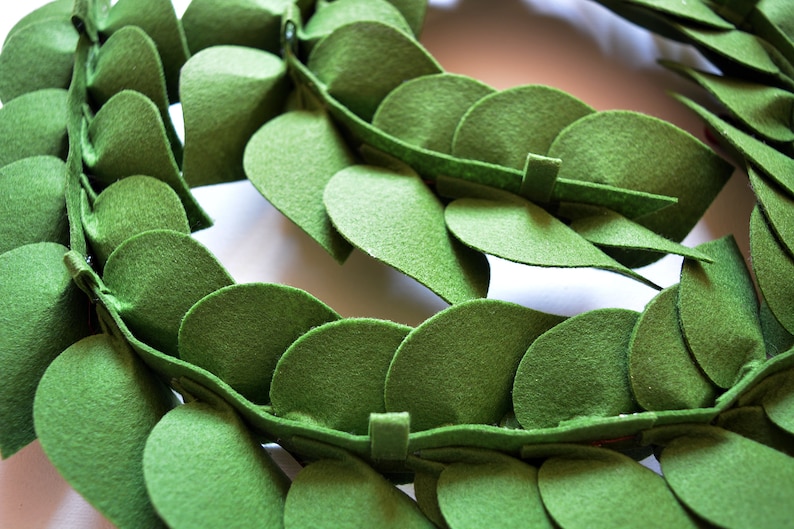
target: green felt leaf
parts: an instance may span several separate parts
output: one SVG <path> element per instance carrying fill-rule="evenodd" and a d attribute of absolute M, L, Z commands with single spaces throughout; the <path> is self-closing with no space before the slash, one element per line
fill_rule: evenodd
<path fill-rule="evenodd" d="M 794 439 L 790 432 L 785 431 L 770 420 L 762 406 L 742 406 L 728 410 L 719 415 L 714 425 L 736 433 L 754 441 L 773 448 L 794 457 Z"/>
<path fill-rule="evenodd" d="M 418 37 L 423 26 L 428 6 L 427 0 L 387 0 L 392 4 L 400 11 L 411 28 L 412 32 Z"/>
<path fill-rule="evenodd" d="M 778 320 L 769 307 L 765 299 L 762 298 L 759 311 L 759 317 L 765 341 L 767 353 L 768 357 L 774 357 L 794 347 L 794 336 L 785 329 Z"/>
<path fill-rule="evenodd" d="M 753 190 L 763 210 L 765 216 L 778 239 L 791 255 L 794 255 L 794 215 L 794 196 L 787 193 L 774 182 L 769 182 L 767 178 L 760 174 L 750 165 L 747 171 Z"/>
<path fill-rule="evenodd" d="M 231 408 L 219 402 L 214 404 L 194 401 L 170 411 L 155 427 L 146 443 L 143 466 L 147 489 L 158 512 L 171 529 L 187 529 L 235 527 L 282 528 L 284 503 L 289 484 L 286 477 L 251 435 L 246 426 Z"/>
<path fill-rule="evenodd" d="M 542 85 L 525 85 L 494 93 L 479 100 L 464 115 L 455 133 L 452 152 L 455 156 L 476 159 L 521 170 L 524 166 L 528 152 L 543 155 L 547 153 L 554 139 L 565 127 L 579 119 L 594 112 L 593 108 L 576 98 L 558 89 Z"/>
<path fill-rule="evenodd" d="M 82 219 L 86 234 L 96 255 L 101 263 L 106 262 L 109 255 L 123 242 L 130 237 L 146 231 L 158 229 L 167 229 L 189 234 L 190 230 L 185 212 L 175 192 L 167 184 L 148 176 L 130 176 L 114 183 L 100 193 L 91 206 L 87 200 L 83 201 Z"/>
<path fill-rule="evenodd" d="M 60 19 L 70 19 L 74 5 L 74 0 L 56 0 L 44 4 L 24 16 L 10 29 L 5 37 L 4 45 L 16 33 L 26 28 L 31 25 L 53 18 Z"/>
<path fill-rule="evenodd" d="M 435 315 L 411 332 L 397 351 L 389 369 L 385 391 L 386 409 L 390 411 L 408 411 L 411 415 L 411 430 L 416 431 L 451 424 L 498 424 L 510 409 L 510 392 L 517 365 L 531 343 L 540 335 L 561 321 L 563 317 L 546 314 L 514 304 L 497 300 L 481 299 L 455 305 Z"/>
<path fill-rule="evenodd" d="M 195 303 L 208 294 L 233 283 L 232 278 L 208 250 L 188 235 L 170 230 L 151 230 L 132 237 L 123 242 L 109 257 L 105 266 L 103 280 L 117 301 L 116 309 L 137 337 L 162 352 L 173 356 L 177 356 L 177 337 L 182 318 Z M 168 266 L 151 266 L 157 263 L 164 263 Z"/>
<path fill-rule="evenodd" d="M 335 227 L 356 247 L 422 283 L 448 302 L 453 303 L 484 296 L 487 290 L 489 274 L 487 261 L 484 256 L 461 245 L 448 233 L 444 224 L 444 210 L 439 200 L 416 175 L 399 174 L 380 167 L 356 165 L 339 171 L 326 186 L 324 196 L 325 205 Z"/>
<path fill-rule="evenodd" d="M 308 67 L 326 87 L 330 94 L 363 119 L 369 121 L 384 97 L 401 83 L 419 76 L 440 73 L 442 69 L 432 56 L 411 37 L 405 33 L 388 25 L 377 22 L 358 22 L 340 27 L 317 44 L 309 58 Z"/>
<path fill-rule="evenodd" d="M 771 312 L 787 332 L 794 335 L 794 314 L 791 303 L 794 295 L 794 261 L 777 239 L 760 209 L 756 207 L 751 215 L 750 222 L 750 242 L 751 252 L 753 256 L 752 265 L 759 288 Z"/>
<path fill-rule="evenodd" d="M 323 202 L 323 193 L 326 185 L 336 172 L 353 164 L 356 160 L 327 114 L 321 111 L 292 111 L 277 117 L 267 123 L 252 136 L 245 150 L 243 162 L 246 174 L 260 193 L 278 209 L 305 231 L 339 262 L 344 262 L 353 248 L 333 227 Z"/>
<path fill-rule="evenodd" d="M 716 395 L 716 389 L 694 360 L 680 329 L 678 309 L 678 285 L 666 289 L 649 302 L 639 319 L 631 338 L 629 354 L 629 376 L 633 394 L 638 403 L 647 410 L 688 409 L 712 406 Z"/>
<path fill-rule="evenodd" d="M 401 13 L 393 4 L 386 0 L 337 0 L 333 2 L 318 4 L 317 10 L 305 24 L 301 36 L 311 47 L 323 37 L 328 35 L 340 27 L 347 24 L 364 21 L 377 22 L 388 25 L 405 33 L 412 34 L 412 30 Z"/>
<path fill-rule="evenodd" d="M 682 2 L 679 0 L 630 0 L 630 4 L 657 11 L 662 14 L 670 16 L 700 25 L 713 28 L 729 29 L 733 29 L 732 25 L 717 14 L 705 3 L 700 1 L 690 2 Z"/>
<path fill-rule="evenodd" d="M 591 267 L 613 271 L 652 285 L 642 277 L 611 258 L 543 209 L 528 201 L 516 197 L 508 201 L 499 201 L 471 198 L 458 199 L 449 204 L 445 211 L 446 223 L 452 233 L 466 245 L 483 252 L 516 262 L 535 266 L 572 268 Z"/>
<path fill-rule="evenodd" d="M 33 420 L 33 403 L 36 387 L 47 366 L 68 346 L 88 334 L 88 309 L 87 300 L 72 282 L 62 259 L 68 249 L 52 241 L 26 245 L 0 254 L 0 329 L 0 363 L 3 367 L 3 383 L 0 387 L 0 452 L 5 459 L 35 439 Z"/>
<path fill-rule="evenodd" d="M 762 402 L 764 410 L 769 418 L 778 426 L 786 431 L 790 434 L 794 434 L 794 373 L 790 370 L 776 377 L 776 386 L 763 397 Z"/>
<path fill-rule="evenodd" d="M 67 245 L 69 238 L 69 230 L 65 198 L 67 176 L 65 164 L 59 159 L 51 156 L 34 156 L 17 161 L 0 169 L 0 194 L 3 198 L 3 207 L 0 211 L 0 254 L 26 244 L 48 241 Z"/>
<path fill-rule="evenodd" d="M 713 523 L 726 528 L 784 528 L 794 526 L 791 498 L 794 493 L 794 459 L 769 447 L 716 427 L 701 426 L 669 443 L 662 451 L 660 459 L 662 471 L 668 483 L 680 500 L 698 515 Z"/>
<path fill-rule="evenodd" d="M 629 111 L 606 111 L 592 114 L 575 122 L 560 134 L 549 149 L 548 156 L 563 159 L 558 178 L 594 182 L 669 196 L 678 198 L 678 203 L 653 213 L 630 219 L 671 240 L 680 242 L 698 221 L 732 173 L 733 168 L 704 144 L 688 133 L 660 119 Z M 652 262 L 658 255 L 643 253 L 632 262 L 626 261 L 631 268 Z"/>
<path fill-rule="evenodd" d="M 65 159 L 68 147 L 66 132 L 66 114 L 67 94 L 66 90 L 51 88 L 36 91 L 17 97 L 0 108 L 0 136 L 3 140 L 0 144 L 0 168 L 27 157 L 42 155 L 50 155 Z"/>
<path fill-rule="evenodd" d="M 544 462 L 538 473 L 538 482 L 543 502 L 550 514 L 559 525 L 567 529 L 624 528 L 693 528 L 700 527 L 687 513 L 666 485 L 663 478 L 626 456 L 614 451 L 605 449 L 590 449 L 574 455 L 552 457 Z"/>
<path fill-rule="evenodd" d="M 630 338 L 639 313 L 624 309 L 597 309 L 570 318 L 540 336 L 529 348 L 519 364 L 514 380 L 512 396 L 516 419 L 524 429 L 554 427 L 563 421 L 584 417 L 606 417 L 635 412 L 638 408 L 631 391 L 628 370 L 628 359 Z M 584 342 L 581 336 L 588 336 Z"/>
<path fill-rule="evenodd" d="M 514 458 L 504 457 L 500 461 L 487 464 L 453 463 L 445 468 L 438 479 L 437 491 L 439 505 L 446 521 L 451 529 L 479 528 L 484 527 L 515 528 L 553 528 L 541 501 L 537 480 L 537 469 Z"/>
<path fill-rule="evenodd" d="M 430 529 L 435 526 L 424 517 L 414 502 L 362 461 L 351 457 L 344 460 L 323 459 L 308 465 L 298 474 L 289 490 L 285 506 L 284 529 L 347 529 L 376 527 L 386 529 Z"/>
<path fill-rule="evenodd" d="M 68 88 L 71 78 L 78 35 L 68 16 L 48 17 L 17 30 L 4 43 L 0 57 L 0 99 L 4 104 L 18 96 L 44 88 Z"/>
<path fill-rule="evenodd" d="M 276 367 L 270 392 L 273 409 L 276 415 L 317 424 L 338 430 L 361 435 L 367 435 L 370 413 L 383 413 L 387 410 L 384 401 L 384 388 L 388 369 L 397 348 L 411 329 L 407 326 L 387 321 L 372 319 L 349 318 L 316 327 L 299 338 L 280 359 Z"/>
<path fill-rule="evenodd" d="M 186 314 L 179 329 L 179 357 L 215 374 L 253 403 L 264 404 L 269 402 L 270 383 L 278 360 L 296 339 L 316 326 L 340 318 L 332 309 L 306 292 L 289 286 L 262 283 L 232 285 L 216 291 L 197 301 Z"/>
<path fill-rule="evenodd" d="M 702 244 L 698 247 L 715 258 L 713 263 L 686 261 L 682 268 L 679 292 L 679 316 L 684 336 L 694 358 L 707 376 L 719 387 L 728 388 L 737 382 L 742 370 L 747 364 L 765 359 L 765 350 L 760 322 L 758 318 L 758 303 L 754 287 L 743 256 L 732 236 Z"/>
<path fill-rule="evenodd" d="M 416 470 L 414 478 L 414 496 L 418 505 L 425 516 L 438 527 L 446 527 L 446 522 L 442 514 L 438 504 L 437 489 L 438 476 L 432 473 Z"/>
<path fill-rule="evenodd" d="M 452 154 L 453 138 L 459 122 L 468 109 L 477 101 L 489 94 L 494 93 L 494 89 L 474 79 L 462 75 L 446 73 L 418 77 L 400 84 L 385 97 L 379 106 L 372 120 L 374 126 L 405 142 L 422 148 L 447 154 Z"/>
<path fill-rule="evenodd" d="M 238 45 L 278 53 L 280 48 L 281 15 L 293 2 L 289 0 L 192 0 L 188 6 L 181 20 L 190 50 L 193 54 L 214 45 Z"/>
<path fill-rule="evenodd" d="M 262 124 L 281 112 L 287 93 L 284 61 L 269 52 L 236 46 L 215 46 L 202 51 L 190 59 L 182 69 L 180 87 L 186 132 L 186 142 L 184 162 L 184 177 L 192 187 L 244 179 L 243 152 L 250 137 Z"/>
<path fill-rule="evenodd" d="M 149 501 L 144 482 L 143 455 L 145 442 L 155 424 L 173 404 L 173 395 L 123 342 L 106 334 L 87 337 L 70 347 L 54 360 L 44 375 L 36 393 L 34 412 L 36 430 L 47 457 L 76 490 L 113 523 L 120 527 L 164 527 Z"/>

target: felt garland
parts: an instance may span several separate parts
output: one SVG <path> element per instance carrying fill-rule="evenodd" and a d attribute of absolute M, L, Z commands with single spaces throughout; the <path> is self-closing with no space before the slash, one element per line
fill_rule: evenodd
<path fill-rule="evenodd" d="M 626 111 L 599 112 L 555 89 L 533 86 L 498 92 L 472 79 L 445 73 L 415 39 L 425 12 L 422 0 L 263 1 L 194 0 L 180 21 L 166 0 L 56 0 L 18 22 L 0 53 L 0 190 L 6 199 L 0 224 L 0 357 L 6 377 L 0 391 L 0 451 L 7 458 L 38 436 L 50 460 L 81 494 L 120 527 L 361 527 L 467 527 L 485 520 L 494 527 L 537 526 L 791 527 L 794 475 L 794 352 L 793 273 L 791 119 L 794 10 L 785 2 L 601 0 L 608 8 L 661 34 L 694 44 L 725 73 L 716 76 L 669 64 L 707 90 L 726 107 L 723 118 L 684 98 L 747 171 L 759 201 L 750 221 L 753 270 L 762 298 L 758 305 L 752 278 L 730 236 L 692 249 L 678 245 L 725 182 L 730 166 L 692 136 L 654 118 Z M 188 189 L 245 177 L 340 262 L 356 246 L 422 282 L 453 305 L 414 328 L 376 319 L 343 318 L 308 293 L 278 284 L 238 284 L 189 233 L 210 223 Z M 489 273 L 483 252 L 541 266 L 605 268 L 647 283 L 633 268 L 669 251 L 686 256 L 679 285 L 662 291 L 641 313 L 620 309 L 596 309 L 567 319 L 484 297 Z M 260 443 L 277 442 L 308 464 L 289 484 Z M 176 137 L 166 107 L 181 98 L 185 115 L 185 146 Z M 632 459 L 658 451 L 664 478 L 645 469 Z M 391 484 L 414 479 L 416 503 Z M 514 120 L 517 108 L 533 119 Z"/>

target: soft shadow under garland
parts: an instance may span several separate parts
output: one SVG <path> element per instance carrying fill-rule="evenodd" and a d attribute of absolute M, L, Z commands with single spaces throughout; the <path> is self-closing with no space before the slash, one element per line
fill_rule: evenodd
<path fill-rule="evenodd" d="M 194 0 L 180 21 L 167 0 L 58 0 L 27 15 L 10 32 L 0 55 L 0 277 L 0 365 L 0 452 L 7 458 L 38 437 L 48 457 L 76 490 L 119 527 L 587 527 L 794 527 L 794 244 L 792 130 L 794 95 L 794 9 L 787 0 L 601 1 L 611 10 L 658 33 L 693 45 L 724 73 L 717 75 L 666 62 L 668 67 L 704 87 L 723 107 L 720 116 L 681 96 L 677 98 L 701 116 L 736 164 L 746 171 L 759 202 L 750 219 L 753 278 L 731 236 L 690 249 L 681 244 L 734 169 L 699 140 L 664 121 L 631 111 L 598 111 L 558 89 L 535 85 L 497 91 L 472 78 L 446 73 L 416 40 L 427 7 L 421 0 Z M 372 318 L 345 318 L 305 291 L 276 284 L 237 284 L 211 253 L 189 235 L 211 223 L 188 189 L 245 178 L 340 263 L 356 248 L 416 279 L 451 305 L 415 328 Z M 634 269 L 671 252 L 685 257 L 679 284 L 664 290 L 641 312 L 604 308 L 565 318 L 486 297 L 490 274 L 485 253 L 534 266 L 602 268 L 653 285 Z M 307 465 L 291 484 L 260 444 L 275 441 Z M 181 98 L 185 119 L 185 145 L 178 139 L 167 108 Z M 653 452 L 661 462 L 663 478 L 634 461 Z M 414 480 L 416 503 L 393 485 Z"/>

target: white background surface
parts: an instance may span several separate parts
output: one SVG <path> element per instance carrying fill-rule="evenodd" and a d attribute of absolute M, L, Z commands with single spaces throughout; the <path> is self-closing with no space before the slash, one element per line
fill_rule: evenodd
<path fill-rule="evenodd" d="M 684 92 L 704 101 L 698 90 L 654 64 L 658 56 L 701 65 L 690 50 L 655 38 L 618 19 L 597 4 L 584 0 L 491 1 L 464 0 L 454 9 L 431 9 L 422 40 L 447 71 L 471 75 L 499 89 L 530 83 L 542 83 L 564 89 L 600 110 L 616 108 L 637 110 L 670 120 L 703 139 L 703 124 L 667 96 L 668 91 Z M 367 316 L 385 318 L 415 325 L 446 305 L 421 286 L 356 251 L 345 265 L 339 266 L 295 226 L 279 214 L 246 182 L 195 190 L 199 200 L 216 222 L 214 227 L 196 235 L 220 258 L 238 282 L 262 281 L 286 283 L 308 290 L 345 316 Z M 524 267 L 493 259 L 490 295 L 551 312 L 568 315 L 599 307 L 618 306 L 640 310 L 655 292 L 629 279 L 602 271 L 565 271 Z M 77 528 L 94 529 L 112 527 L 59 477 L 35 442 L 8 460 L 0 462 L 0 529 Z M 744 177 L 737 173 L 684 244 L 691 245 L 734 232 L 741 248 L 747 253 L 747 220 L 754 201 Z M 0 0 L 0 42 L 17 19 L 45 2 Z M 640 272 L 664 287 L 677 282 L 681 258 L 667 257 Z M 176 0 L 177 9 L 181 14 L 188 1 Z"/>

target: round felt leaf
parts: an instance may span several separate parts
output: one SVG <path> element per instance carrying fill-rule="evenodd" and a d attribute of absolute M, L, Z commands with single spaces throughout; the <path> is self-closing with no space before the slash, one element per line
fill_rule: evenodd
<path fill-rule="evenodd" d="M 730 529 L 765 528 L 794 528 L 791 499 L 794 495 L 794 459 L 779 451 L 722 429 L 708 426 L 692 427 L 691 433 L 674 439 L 663 450 L 660 457 L 661 469 L 668 483 L 679 499 L 698 515 L 716 525 Z"/>
<path fill-rule="evenodd" d="M 0 145 L 0 168 L 23 158 L 40 155 L 50 155 L 65 159 L 68 146 L 66 131 L 67 90 L 50 88 L 22 95 L 4 105 L 0 110 L 0 138 L 4 138 Z"/>
<path fill-rule="evenodd" d="M 784 191 L 774 182 L 770 182 L 762 175 L 757 172 L 752 166 L 748 166 L 747 172 L 754 192 L 763 209 L 764 214 L 779 241 L 785 246 L 790 255 L 794 255 L 794 218 L 791 213 L 794 209 L 794 197 Z"/>
<path fill-rule="evenodd" d="M 635 412 L 637 407 L 632 394 L 628 376 L 628 354 L 630 337 L 639 315 L 635 312 L 623 309 L 598 309 L 572 317 L 543 334 L 530 346 L 520 363 L 515 378 L 512 395 L 516 418 L 524 429 L 554 427 L 563 421 L 584 417 L 606 417 Z"/>
<path fill-rule="evenodd" d="M 340 27 L 354 22 L 367 21 L 379 22 L 393 27 L 408 34 L 412 34 L 412 30 L 400 12 L 393 4 L 386 0 L 337 0 L 333 2 L 321 4 L 305 25 L 301 37 L 312 46 L 323 37 L 328 35 Z"/>
<path fill-rule="evenodd" d="M 750 362 L 764 360 L 765 350 L 758 314 L 758 304 L 752 280 L 744 262 L 744 258 L 732 237 L 726 237 L 721 239 L 702 244 L 698 248 L 715 258 L 713 264 L 686 260 L 682 269 L 679 293 L 679 316 L 684 336 L 693 356 L 708 377 L 719 387 L 727 388 L 735 383 L 744 366 Z"/>
<path fill-rule="evenodd" d="M 250 137 L 260 126 L 281 111 L 285 101 L 287 89 L 284 62 L 277 56 L 268 52 L 239 46 L 215 46 L 202 51 L 190 59 L 182 69 L 180 86 L 186 133 L 186 143 L 183 167 L 185 178 L 192 187 L 244 179 L 243 152 Z"/>
<path fill-rule="evenodd" d="M 671 16 L 677 19 L 681 19 L 711 28 L 730 29 L 734 29 L 731 24 L 719 16 L 710 6 L 700 3 L 695 3 L 681 2 L 678 0 L 632 0 L 630 4 L 657 11 L 661 14 Z"/>
<path fill-rule="evenodd" d="M 456 74 L 441 73 L 434 75 L 428 75 L 409 80 L 399 85 L 384 98 L 373 118 L 373 125 L 387 133 L 408 143 L 422 148 L 451 155 L 455 131 L 462 117 L 473 104 L 487 95 L 493 93 L 494 89 L 472 78 Z"/>
<path fill-rule="evenodd" d="M 69 20 L 74 6 L 74 0 L 54 0 L 43 5 L 23 16 L 9 31 L 5 38 L 4 44 L 17 32 L 29 26 L 52 18 Z"/>
<path fill-rule="evenodd" d="M 510 391 L 518 362 L 534 339 L 564 319 L 504 301 L 481 299 L 455 305 L 435 315 L 411 332 L 397 351 L 388 372 L 385 391 L 386 407 L 388 411 L 408 411 L 411 416 L 411 430 L 416 431 L 451 424 L 498 424 L 510 408 Z"/>
<path fill-rule="evenodd" d="M 257 404 L 267 404 L 271 381 L 278 360 L 295 340 L 313 328 L 340 317 L 332 309 L 306 292 L 289 286 L 263 283 L 230 285 L 212 293 L 198 301 L 186 314 L 179 329 L 179 357 L 214 373 L 246 398 Z"/>
<path fill-rule="evenodd" d="M 195 401 L 171 410 L 155 427 L 146 443 L 143 466 L 147 489 L 158 512 L 172 529 L 228 528 L 234 527 L 283 528 L 283 508 L 289 481 L 262 448 L 252 437 L 244 424 L 231 408 L 220 402 L 214 405 Z"/>
<path fill-rule="evenodd" d="M 88 334 L 88 301 L 72 281 L 62 259 L 68 248 L 52 242 L 42 242 L 18 247 L 0 255 L 0 329 L 0 363 L 3 367 L 3 383 L 0 387 L 0 423 L 4 425 L 0 432 L 0 452 L 3 458 L 8 457 L 35 439 L 32 414 L 34 396 L 37 384 L 50 362 L 71 344 Z"/>
<path fill-rule="evenodd" d="M 285 506 L 284 529 L 365 529 L 375 527 L 386 529 L 431 529 L 435 526 L 424 517 L 414 502 L 367 465 L 351 457 L 343 461 L 323 459 L 310 464 L 298 474 L 289 490 Z"/>
<path fill-rule="evenodd" d="M 356 247 L 422 283 L 448 302 L 453 303 L 484 296 L 487 291 L 489 274 L 487 261 L 484 256 L 461 245 L 447 232 L 444 222 L 444 210 L 439 200 L 418 176 L 402 174 L 375 166 L 352 166 L 338 172 L 327 185 L 324 195 L 324 201 L 334 226 Z"/>
<path fill-rule="evenodd" d="M 67 174 L 65 165 L 60 159 L 49 156 L 36 156 L 19 160 L 0 169 L 0 194 L 3 198 L 3 208 L 0 214 L 0 254 L 25 244 L 48 241 L 67 245 L 69 238 L 69 229 L 65 198 Z"/>
<path fill-rule="evenodd" d="M 676 285 L 663 291 L 648 303 L 635 328 L 631 339 L 629 355 L 629 376 L 633 394 L 640 406 L 647 410 L 687 409 L 705 407 L 713 405 L 716 394 L 716 389 L 695 362 L 679 327 L 678 302 L 678 286 Z"/>
<path fill-rule="evenodd" d="M 689 516 L 666 485 L 663 478 L 626 456 L 614 451 L 603 449 L 590 449 L 576 455 L 553 457 L 545 461 L 539 470 L 538 481 L 542 500 L 550 514 L 559 525 L 567 529 L 626 528 L 698 528 L 698 524 Z"/>
<path fill-rule="evenodd" d="M 327 114 L 321 111 L 292 111 L 277 117 L 267 123 L 252 136 L 245 150 L 243 164 L 248 178 L 261 194 L 286 216 L 299 226 L 339 262 L 344 262 L 352 250 L 352 246 L 336 231 L 329 218 L 323 200 L 325 186 L 335 173 L 353 164 L 355 159 Z"/>
<path fill-rule="evenodd" d="M 148 176 L 130 176 L 116 182 L 101 192 L 95 201 L 92 208 L 84 202 L 83 222 L 87 236 L 100 262 L 104 263 L 115 248 L 131 236 L 150 230 L 165 229 L 181 232 L 186 234 L 190 233 L 187 217 L 176 193 L 165 183 Z"/>
<path fill-rule="evenodd" d="M 595 112 L 593 108 L 574 97 L 556 88 L 540 85 L 525 85 L 494 93 L 479 100 L 464 115 L 455 133 L 452 153 L 458 157 L 476 159 L 520 170 L 524 168 L 528 153 L 543 155 L 547 153 L 555 137 L 567 126 L 582 117 Z"/>
<path fill-rule="evenodd" d="M 63 352 L 48 368 L 37 390 L 34 409 L 36 430 L 47 457 L 76 490 L 118 527 L 159 527 L 163 525 L 152 507 L 144 485 L 143 456 L 145 442 L 155 424 L 171 406 L 174 400 L 171 393 L 125 344 L 103 333 L 83 339 Z"/>
<path fill-rule="evenodd" d="M 361 118 L 370 121 L 378 106 L 386 95 L 403 82 L 424 75 L 440 73 L 442 69 L 432 56 L 409 35 L 391 26 L 377 22 L 358 22 L 340 27 L 317 44 L 309 57 L 308 66 L 326 86 L 329 93 Z"/>
<path fill-rule="evenodd" d="M 362 435 L 367 435 L 370 413 L 385 413 L 384 390 L 387 371 L 396 350 L 410 330 L 410 327 L 383 320 L 349 318 L 320 326 L 301 336 L 280 359 L 274 373 L 270 396 L 275 414 L 282 417 L 308 421 L 341 431 Z"/>
<path fill-rule="evenodd" d="M 779 323 L 790 333 L 794 333 L 794 313 L 791 302 L 794 297 L 794 261 L 775 236 L 761 210 L 756 206 L 751 214 L 750 223 L 750 238 L 751 252 L 753 256 L 752 265 L 759 288 L 770 310 Z"/>
<path fill-rule="evenodd" d="M 117 300 L 116 309 L 136 336 L 156 349 L 173 356 L 177 356 L 177 339 L 180 324 L 187 311 L 198 301 L 206 295 L 232 283 L 232 279 L 222 266 L 208 250 L 188 235 L 170 230 L 151 230 L 132 237 L 123 242 L 109 257 L 105 266 L 103 280 Z"/>
<path fill-rule="evenodd" d="M 763 397 L 762 402 L 765 411 L 768 417 L 778 426 L 791 434 L 794 434 L 794 374 L 791 370 L 783 374 L 776 377 L 777 382 L 776 386 L 772 389 Z"/>

